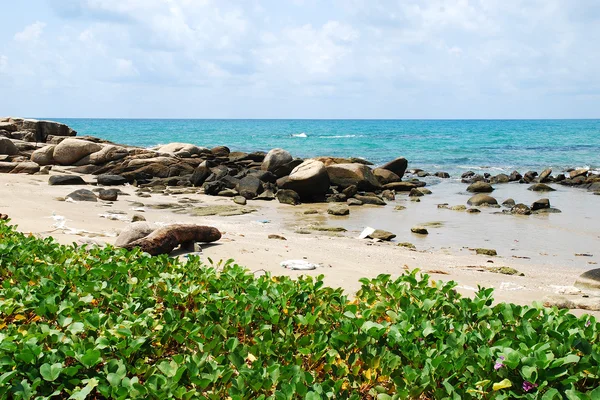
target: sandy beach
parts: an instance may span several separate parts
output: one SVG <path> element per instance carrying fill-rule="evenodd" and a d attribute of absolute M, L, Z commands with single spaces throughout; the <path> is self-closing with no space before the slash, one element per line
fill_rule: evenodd
<path fill-rule="evenodd" d="M 569 243 L 549 254 L 529 243 L 521 248 L 504 244 L 501 232 L 505 229 L 514 230 L 525 229 L 524 236 L 530 236 L 525 226 L 531 227 L 542 235 L 545 226 L 562 228 L 559 222 L 550 223 L 547 216 L 525 221 L 515 220 L 513 216 L 492 215 L 497 209 L 485 210 L 480 216 L 437 208 L 440 199 L 433 196 L 420 203 L 411 202 L 399 195 L 397 201 L 384 207 L 366 206 L 351 209 L 351 217 L 334 217 L 327 214 L 327 204 L 307 204 L 291 206 L 272 201 L 249 201 L 247 207 L 257 209 L 249 214 L 233 216 L 194 216 L 186 211 L 191 207 L 236 206 L 231 199 L 200 194 L 199 188 L 172 188 L 163 193 L 154 193 L 146 198 L 137 197 L 134 186 L 119 187 L 123 193 L 116 202 L 82 202 L 64 201 L 64 197 L 82 186 L 48 186 L 48 175 L 22 175 L 0 174 L 0 211 L 8 215 L 19 230 L 43 237 L 52 236 L 61 243 L 94 244 L 114 243 L 119 232 L 128 225 L 134 214 L 141 214 L 154 227 L 177 223 L 190 223 L 213 226 L 220 230 L 224 236 L 218 242 L 203 246 L 201 256 L 207 263 L 230 259 L 256 273 L 267 271 L 279 275 L 323 274 L 328 285 L 343 288 L 351 294 L 360 287 L 359 278 L 385 274 L 398 275 L 409 269 L 417 268 L 431 275 L 432 280 L 457 281 L 459 292 L 471 296 L 479 286 L 495 288 L 495 300 L 526 304 L 560 295 L 577 302 L 589 302 L 573 284 L 581 273 L 594 267 L 599 254 L 588 257 L 573 256 L 578 251 L 593 251 L 589 244 L 598 243 L 598 237 L 582 228 L 584 240 L 568 233 L 559 240 L 571 236 L 574 242 L 588 245 L 577 249 L 571 248 Z M 393 226 L 399 237 L 390 243 L 356 238 L 367 224 L 387 230 L 391 223 L 390 213 L 405 213 L 407 221 Z M 431 230 L 434 234 L 425 239 L 410 233 L 411 223 L 422 222 L 443 220 Z M 280 263 L 287 260 L 305 260 L 320 266 L 311 271 L 292 271 L 281 267 Z M 476 255 L 468 246 L 483 247 L 497 249 L 499 255 L 495 257 Z M 347 232 L 333 233 L 305 229 L 318 224 L 333 227 L 346 227 Z M 525 276 L 507 275 L 491 272 L 489 267 L 513 267 Z M 476 239 L 469 242 L 455 225 L 457 220 L 472 221 L 463 227 Z M 493 228 L 486 239 L 473 228 L 491 224 Z M 591 194 L 572 189 L 562 196 L 587 196 Z M 398 246 L 398 241 L 415 243 L 417 251 Z M 394 204 L 406 204 L 407 210 L 394 211 Z M 589 313 L 600 315 L 599 311 L 573 310 L 577 314 Z M 440 185 L 437 192 L 447 201 L 448 195 Z M 64 173 L 62 167 L 55 167 L 51 174 Z M 95 182 L 95 177 L 83 176 L 88 183 Z M 270 239 L 268 235 L 278 235 L 286 239 Z M 308 210 L 315 210 L 317 214 L 303 214 Z M 576 215 L 586 212 L 580 206 Z M 435 237 L 443 232 L 446 239 Z"/>

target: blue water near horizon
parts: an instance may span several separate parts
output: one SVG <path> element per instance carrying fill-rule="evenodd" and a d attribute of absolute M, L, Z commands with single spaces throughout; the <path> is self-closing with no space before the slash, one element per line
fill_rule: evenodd
<path fill-rule="evenodd" d="M 295 156 L 304 158 L 318 156 L 361 157 L 377 164 L 402 156 L 408 158 L 410 168 L 421 168 L 432 172 L 442 170 L 455 173 L 469 169 L 487 169 L 508 172 L 512 170 L 553 168 L 557 170 L 572 167 L 588 167 L 600 170 L 600 119 L 581 120 L 234 120 L 104 119 L 79 119 L 47 118 L 65 123 L 77 131 L 79 136 L 89 135 L 128 145 L 150 147 L 173 142 L 183 142 L 208 147 L 226 145 L 233 151 L 266 151 L 277 147 L 286 149 Z"/>

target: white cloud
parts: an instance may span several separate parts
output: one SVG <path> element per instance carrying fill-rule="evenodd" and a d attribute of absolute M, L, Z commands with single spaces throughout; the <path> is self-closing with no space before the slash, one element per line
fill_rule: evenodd
<path fill-rule="evenodd" d="M 118 77 L 134 77 L 139 76 L 139 72 L 134 65 L 132 60 L 124 59 L 119 58 L 115 60 L 115 75 Z"/>
<path fill-rule="evenodd" d="M 5 72 L 8 68 L 8 57 L 3 55 L 0 55 L 0 72 Z"/>
<path fill-rule="evenodd" d="M 36 41 L 42 34 L 47 24 L 38 21 L 26 27 L 23 31 L 19 32 L 14 35 L 14 40 L 18 42 L 29 42 Z"/>

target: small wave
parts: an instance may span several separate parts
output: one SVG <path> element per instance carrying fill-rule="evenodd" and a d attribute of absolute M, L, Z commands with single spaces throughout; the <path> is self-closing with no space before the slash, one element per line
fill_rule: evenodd
<path fill-rule="evenodd" d="M 339 135 L 323 136 L 319 136 L 319 138 L 325 139 L 329 139 L 346 138 L 354 138 L 358 136 L 353 134 L 349 134 L 347 135 Z"/>
<path fill-rule="evenodd" d="M 306 133 L 302 132 L 303 133 L 293 134 L 289 135 L 292 137 L 301 138 L 308 138 L 308 135 Z"/>

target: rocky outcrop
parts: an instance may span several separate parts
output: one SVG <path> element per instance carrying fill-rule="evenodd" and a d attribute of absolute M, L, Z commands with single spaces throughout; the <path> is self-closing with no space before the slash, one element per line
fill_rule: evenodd
<path fill-rule="evenodd" d="M 292 162 L 293 158 L 291 154 L 287 151 L 279 148 L 276 148 L 269 151 L 263 161 L 261 167 L 262 170 L 268 171 L 272 172 L 279 168 L 284 166 L 289 163 Z"/>
<path fill-rule="evenodd" d="M 2 137 L 0 137 L 0 155 L 15 155 L 19 153 L 18 149 L 15 145 L 10 139 Z"/>
<path fill-rule="evenodd" d="M 321 161 L 313 160 L 307 160 L 292 170 L 289 176 L 281 178 L 277 180 L 277 186 L 282 189 L 287 189 L 295 191 L 301 198 L 307 201 L 323 197 L 330 187 L 330 180 L 327 169 Z"/>
<path fill-rule="evenodd" d="M 42 166 L 53 164 L 55 163 L 54 158 L 54 153 L 55 145 L 48 145 L 33 152 L 31 156 L 31 161 L 32 161 Z"/>
<path fill-rule="evenodd" d="M 380 168 L 388 170 L 392 172 L 397 175 L 400 179 L 402 179 L 404 175 L 408 165 L 408 161 L 404 158 L 400 157 L 381 166 Z"/>
<path fill-rule="evenodd" d="M 53 158 L 56 163 L 63 165 L 73 165 L 84 157 L 101 150 L 103 147 L 99 144 L 78 139 L 73 139 L 69 138 L 69 139 L 64 140 L 54 148 Z"/>

